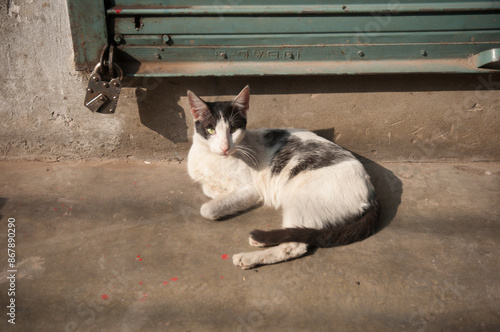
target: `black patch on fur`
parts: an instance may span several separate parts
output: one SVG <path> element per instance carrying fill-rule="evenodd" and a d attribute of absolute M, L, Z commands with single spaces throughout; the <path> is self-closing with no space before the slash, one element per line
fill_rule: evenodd
<path fill-rule="evenodd" d="M 361 216 L 347 220 L 345 225 L 325 229 L 301 228 L 289 228 L 267 231 L 259 230 L 255 230 L 250 233 L 253 240 L 268 245 L 276 245 L 288 242 L 298 242 L 324 248 L 344 245 L 363 240 L 374 234 L 380 219 L 380 206 L 377 200 L 375 199 L 371 201 L 371 205 Z"/>
<path fill-rule="evenodd" d="M 290 134 L 287 130 L 279 129 L 272 129 L 274 130 L 269 130 L 264 136 L 264 140 L 265 147 L 269 148 L 277 145 L 281 146 L 285 144 Z"/>
<path fill-rule="evenodd" d="M 290 178 L 292 178 L 301 172 L 308 170 L 313 170 L 318 169 L 336 164 L 346 160 L 352 159 L 353 157 L 350 153 L 339 146 L 330 142 L 326 143 L 314 141 L 305 141 L 297 147 L 299 160 L 297 165 L 290 170 Z"/>
<path fill-rule="evenodd" d="M 214 128 L 215 128 L 215 121 L 211 118 L 210 117 L 202 121 L 195 121 L 195 129 L 197 133 L 203 137 L 203 138 L 208 139 L 210 135 L 207 132 L 207 128 L 211 127 Z"/>
<path fill-rule="evenodd" d="M 307 170 L 313 170 L 318 169 L 336 164 L 346 160 L 354 159 L 351 153 L 334 143 L 311 140 L 303 141 L 299 138 L 291 137 L 288 132 L 282 133 L 274 130 L 264 136 L 267 144 L 268 140 L 267 136 L 272 132 L 272 141 L 275 143 L 269 146 L 280 144 L 273 158 L 271 165 L 271 171 L 272 175 L 279 175 L 292 158 L 296 157 L 298 161 L 297 165 L 290 170 L 289 178 L 291 179 L 300 173 Z"/>
<path fill-rule="evenodd" d="M 240 111 L 237 107 L 233 107 L 232 102 L 205 102 L 210 112 L 203 121 L 195 121 L 195 131 L 207 140 L 210 136 L 207 132 L 208 127 L 215 128 L 218 121 L 222 120 L 226 120 L 230 125 L 231 129 L 235 130 L 240 129 L 246 130 L 247 119 L 242 115 Z"/>
<path fill-rule="evenodd" d="M 289 162 L 294 155 L 294 154 L 298 152 L 298 148 L 300 145 L 300 140 L 296 138 L 287 138 L 287 140 L 282 143 L 274 155 L 272 160 L 271 167 L 271 175 L 279 175 Z"/>

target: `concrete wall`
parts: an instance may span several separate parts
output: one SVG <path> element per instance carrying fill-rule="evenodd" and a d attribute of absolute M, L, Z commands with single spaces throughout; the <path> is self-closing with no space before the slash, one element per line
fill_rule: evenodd
<path fill-rule="evenodd" d="M 73 62 L 73 51 L 65 1 L 2 0 L 0 7 L 1 20 L 0 65 L 0 158 L 45 160 L 111 158 L 129 158 L 149 160 L 185 159 L 193 130 L 191 115 L 185 112 L 186 104 L 185 92 L 188 88 L 210 100 L 220 96 L 234 95 L 248 83 L 251 87 L 250 127 L 298 127 L 314 130 L 361 155 L 377 161 L 456 161 L 500 161 L 499 136 L 500 76 L 484 75 L 409 75 L 239 78 L 132 79 L 126 80 L 115 115 L 93 114 L 82 105 L 89 73 L 75 72 Z"/>

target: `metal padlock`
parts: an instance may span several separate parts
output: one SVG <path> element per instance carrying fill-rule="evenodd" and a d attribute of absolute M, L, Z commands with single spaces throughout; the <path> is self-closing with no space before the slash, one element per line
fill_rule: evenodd
<path fill-rule="evenodd" d="M 121 89 L 121 81 L 123 73 L 119 65 L 115 63 L 113 67 L 117 70 L 118 77 L 112 77 L 111 80 L 105 79 L 102 72 L 102 65 L 100 61 L 94 69 L 91 75 L 87 89 L 84 105 L 93 112 L 106 113 L 110 114 L 115 112 L 116 107 Z M 114 69 L 110 71 L 110 75 L 114 76 Z"/>

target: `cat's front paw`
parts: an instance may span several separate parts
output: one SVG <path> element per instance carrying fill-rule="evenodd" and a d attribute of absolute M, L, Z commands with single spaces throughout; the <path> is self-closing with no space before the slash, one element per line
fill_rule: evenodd
<path fill-rule="evenodd" d="M 212 202 L 209 202 L 205 203 L 201 206 L 200 213 L 204 218 L 212 220 L 216 220 L 220 218 L 221 217 L 214 208 L 211 203 Z"/>
<path fill-rule="evenodd" d="M 233 255 L 233 264 L 238 267 L 242 269 L 250 269 L 254 267 L 258 264 L 253 257 L 255 255 L 252 253 L 241 253 Z"/>

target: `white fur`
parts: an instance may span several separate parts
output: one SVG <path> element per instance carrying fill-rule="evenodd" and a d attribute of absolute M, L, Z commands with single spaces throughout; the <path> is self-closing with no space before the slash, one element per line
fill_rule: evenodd
<path fill-rule="evenodd" d="M 213 152 L 211 146 L 220 146 L 220 143 L 212 143 L 212 138 L 207 141 L 198 135 L 194 135 L 193 144 L 188 156 L 188 173 L 194 180 L 202 184 L 203 192 L 213 200 L 202 205 L 200 212 L 202 216 L 208 219 L 215 220 L 225 216 L 231 215 L 259 204 L 261 198 L 252 184 L 252 175 L 247 166 L 242 160 L 226 155 Z"/>

